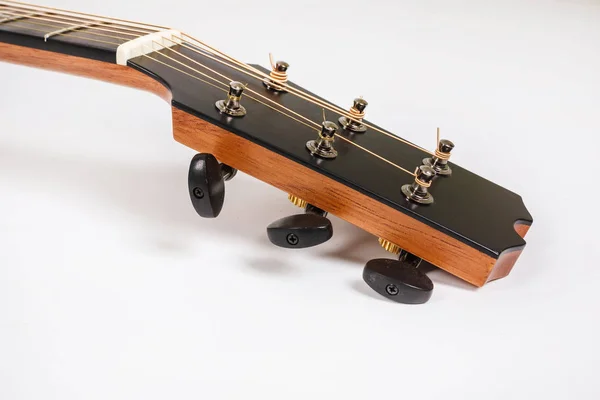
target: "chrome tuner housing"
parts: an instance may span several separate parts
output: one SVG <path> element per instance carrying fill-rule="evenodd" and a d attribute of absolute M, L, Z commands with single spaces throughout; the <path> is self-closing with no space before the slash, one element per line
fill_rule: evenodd
<path fill-rule="evenodd" d="M 435 171 L 431 166 L 421 165 L 417 170 L 415 182 L 411 184 L 407 184 L 402 186 L 401 190 L 408 200 L 421 204 L 431 204 L 434 200 L 433 196 L 429 193 L 428 189 L 433 179 L 436 175 Z"/>
<path fill-rule="evenodd" d="M 337 129 L 337 125 L 330 121 L 324 121 L 318 139 L 309 141 L 306 143 L 306 147 L 312 155 L 327 159 L 332 159 L 337 157 L 338 153 L 333 147 L 334 138 Z"/>
<path fill-rule="evenodd" d="M 437 151 L 436 149 L 435 155 L 430 158 L 423 159 L 423 164 L 432 167 L 438 175 L 447 176 L 451 175 L 452 171 L 448 163 L 448 159 L 452 150 L 453 150 L 455 146 L 454 143 L 447 139 L 443 139 L 439 141 Z"/>
<path fill-rule="evenodd" d="M 343 129 L 353 132 L 358 133 L 363 133 L 367 131 L 367 126 L 361 122 L 364 117 L 365 112 L 368 102 L 362 98 L 356 98 L 352 107 L 349 113 L 353 116 L 355 120 L 350 119 L 344 116 L 340 117 L 338 121 Z"/>
<path fill-rule="evenodd" d="M 234 81 L 229 83 L 229 91 L 227 99 L 223 100 L 220 100 L 215 103 L 216 108 L 222 113 L 230 116 L 237 117 L 241 117 L 245 116 L 247 112 L 245 108 L 240 104 L 240 100 L 244 89 L 245 88 L 243 84 L 239 82 Z"/>

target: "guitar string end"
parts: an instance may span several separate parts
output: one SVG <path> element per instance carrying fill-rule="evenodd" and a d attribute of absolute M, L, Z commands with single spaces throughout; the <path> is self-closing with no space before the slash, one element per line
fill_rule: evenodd
<path fill-rule="evenodd" d="M 272 70 L 269 75 L 269 78 L 265 78 L 262 83 L 270 90 L 277 92 L 287 92 L 286 87 L 288 80 L 288 73 L 287 71 L 290 65 L 284 61 L 278 61 L 274 63 L 270 54 L 271 60 Z"/>

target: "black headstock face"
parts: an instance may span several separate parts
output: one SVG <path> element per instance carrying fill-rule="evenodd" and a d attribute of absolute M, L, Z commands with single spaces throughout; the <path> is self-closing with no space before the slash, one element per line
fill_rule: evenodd
<path fill-rule="evenodd" d="M 332 179 L 381 203 L 410 216 L 493 257 L 497 257 L 506 249 L 523 246 L 525 242 L 512 227 L 517 220 L 527 223 L 532 221 L 519 196 L 450 162 L 452 174 L 448 176 L 440 174 L 434 177 L 429 190 L 434 201 L 426 205 L 409 200 L 403 186 L 413 184 L 414 178 L 410 173 L 423 164 L 430 154 L 409 143 L 400 141 L 388 132 L 370 123 L 365 133 L 342 129 L 344 122 L 340 114 L 328 110 L 325 117 L 332 122 L 328 129 L 338 128 L 332 149 L 314 156 L 307 148 L 307 143 L 317 140 L 324 116 L 321 98 L 291 83 L 291 87 L 302 90 L 304 98 L 294 94 L 273 90 L 264 85 L 262 80 L 250 76 L 242 69 L 223 64 L 223 57 L 215 56 L 214 49 L 200 48 L 185 34 L 180 37 L 172 36 L 146 42 L 144 49 L 148 54 L 129 60 L 129 65 L 161 81 L 172 90 L 174 106 L 235 134 Z M 54 36 L 50 41 L 42 40 L 47 32 L 71 24 L 62 17 L 56 21 L 40 21 L 32 18 L 6 22 L 0 26 L 3 42 L 113 62 L 118 46 L 129 40 L 127 36 L 119 37 L 109 44 L 91 29 L 71 31 L 67 34 Z M 215 105 L 217 101 L 226 99 L 230 81 L 238 81 L 244 92 L 241 101 L 246 116 L 236 117 L 222 113 Z M 280 63 L 275 66 L 275 74 L 285 76 L 288 64 Z M 365 105 L 359 101 L 355 106 L 361 112 Z M 352 104 L 350 98 L 348 104 L 340 107 L 346 111 Z M 46 17 L 58 18 L 54 13 L 50 13 Z M 150 32 L 144 29 L 138 35 L 144 35 Z M 255 67 L 264 73 L 274 72 Z M 51 24 L 42 28 L 41 23 Z M 109 29 L 118 29 L 112 24 Z"/>
<path fill-rule="evenodd" d="M 299 214 L 282 218 L 267 227 L 267 237 L 276 246 L 299 249 L 322 244 L 333 236 L 333 226 L 327 216 L 332 213 L 377 236 L 382 246 L 397 256 L 397 260 L 376 259 L 366 264 L 363 277 L 369 286 L 390 300 L 413 304 L 427 302 L 434 285 L 419 267 L 423 259 L 477 286 L 508 275 L 525 244 L 524 236 L 532 219 L 519 196 L 448 161 L 454 148 L 450 140 L 438 138 L 437 149 L 425 149 L 365 120 L 368 103 L 362 98 L 351 100 L 344 106 L 335 105 L 288 81 L 288 63 L 271 60 L 272 70 L 246 64 L 178 31 L 167 28 L 45 8 L 16 4 L 0 7 L 0 58 L 43 68 L 73 73 L 149 90 L 172 102 L 175 140 L 200 152 L 192 160 L 188 176 L 189 196 L 200 217 L 215 218 L 221 212 L 225 196 L 225 182 L 233 178 L 238 169 L 289 193 L 290 200 L 304 210 Z M 23 60 L 25 53 L 32 59 Z"/>
<path fill-rule="evenodd" d="M 333 145 L 338 154 L 333 160 L 314 156 L 307 150 L 306 143 L 318 138 L 319 126 L 323 121 L 323 109 L 318 105 L 289 93 L 270 91 L 261 81 L 247 76 L 186 47 L 176 46 L 171 49 L 163 49 L 151 56 L 143 56 L 130 61 L 130 65 L 161 80 L 172 89 L 174 106 L 316 171 L 397 210 L 410 215 L 439 231 L 443 232 L 480 251 L 496 258 L 506 249 L 522 247 L 526 242 L 514 231 L 515 222 L 531 223 L 532 218 L 524 206 L 521 197 L 457 165 L 450 163 L 452 174 L 448 176 L 436 175 L 429 190 L 434 199 L 433 203 L 424 205 L 408 200 L 400 188 L 415 181 L 413 177 L 385 160 L 413 171 L 429 154 L 370 128 L 364 133 L 356 133 L 338 127 L 337 133 L 347 140 L 336 139 Z M 220 113 L 214 103 L 226 98 L 229 80 L 243 82 L 247 87 L 241 101 L 247 112 L 244 117 L 236 118 Z M 327 111 L 328 120 L 337 122 L 339 115 Z M 280 110 L 293 110 L 294 114 Z M 313 97 L 319 97 L 302 89 Z M 265 97 L 259 97 L 251 90 Z M 315 123 L 309 124 L 306 119 Z"/>

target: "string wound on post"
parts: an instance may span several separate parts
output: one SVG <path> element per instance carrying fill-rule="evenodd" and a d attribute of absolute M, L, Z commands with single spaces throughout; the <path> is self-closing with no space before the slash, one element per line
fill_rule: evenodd
<path fill-rule="evenodd" d="M 269 74 L 269 78 L 265 78 L 262 83 L 269 89 L 276 92 L 286 92 L 286 88 L 288 80 L 288 75 L 287 71 L 290 65 L 284 61 L 280 61 L 274 62 L 272 54 L 269 54 L 272 70 Z"/>
<path fill-rule="evenodd" d="M 348 113 L 349 117 L 345 116 L 341 116 L 338 120 L 341 126 L 345 129 L 352 132 L 359 133 L 363 133 L 367 131 L 367 126 L 361 122 L 365 115 L 365 110 L 368 104 L 368 102 L 361 97 L 354 99 L 353 105 L 350 109 Z"/>
<path fill-rule="evenodd" d="M 452 174 L 452 170 L 449 165 L 448 162 L 451 156 L 451 152 L 455 146 L 453 142 L 449 140 L 445 139 L 440 139 L 440 128 L 437 128 L 437 144 L 436 148 L 432 157 L 423 159 L 423 164 L 432 167 L 437 174 L 443 176 L 448 176 Z"/>

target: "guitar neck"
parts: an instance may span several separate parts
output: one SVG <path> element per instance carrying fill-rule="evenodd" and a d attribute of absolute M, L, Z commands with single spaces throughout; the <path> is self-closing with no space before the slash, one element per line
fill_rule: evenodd
<path fill-rule="evenodd" d="M 191 149 L 213 155 L 219 161 L 268 183 L 313 206 L 342 218 L 392 244 L 478 286 L 507 275 L 525 244 L 523 237 L 532 219 L 519 196 L 453 163 L 448 163 L 449 176 L 433 176 L 426 183 L 414 171 L 434 171 L 430 166 L 449 159 L 450 153 L 424 149 L 364 119 L 364 114 L 350 112 L 287 80 L 287 63 L 273 64 L 271 72 L 240 61 L 203 42 L 169 28 L 0 0 L 0 60 L 89 77 L 154 92 L 173 104 L 174 138 Z M 349 119 L 365 127 L 362 134 L 347 129 Z M 338 131 L 335 122 L 323 121 L 324 109 L 345 128 Z M 438 145 L 450 142 L 438 140 Z M 423 192 L 428 202 L 423 204 Z"/>
<path fill-rule="evenodd" d="M 136 39 L 150 37 L 157 32 L 164 32 L 167 28 L 136 23 L 110 18 L 12 2 L 0 1 L 0 61 L 7 62 L 81 76 L 153 92 L 169 102 L 172 98 L 170 89 L 154 79 L 132 68 L 126 67 L 128 59 L 137 51 L 135 55 L 139 55 L 147 48 L 150 53 L 153 47 L 143 43 L 132 47 Z M 119 61 L 118 54 L 124 54 Z"/>
<path fill-rule="evenodd" d="M 110 63 L 116 63 L 119 50 L 136 39 L 164 31 L 164 27 L 143 24 L 88 14 L 84 14 L 8 1 L 0 1 L 0 42 L 23 47 L 44 50 L 94 60 Z"/>

